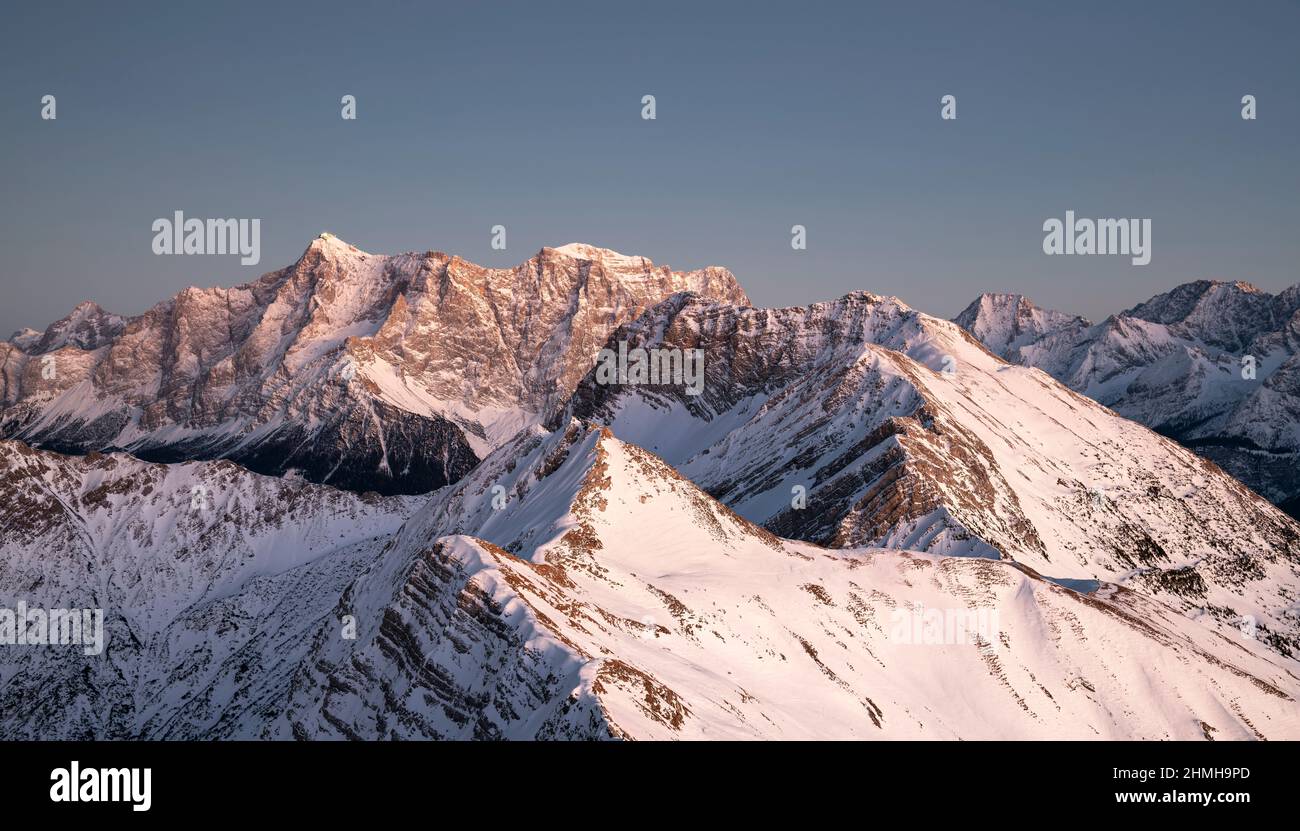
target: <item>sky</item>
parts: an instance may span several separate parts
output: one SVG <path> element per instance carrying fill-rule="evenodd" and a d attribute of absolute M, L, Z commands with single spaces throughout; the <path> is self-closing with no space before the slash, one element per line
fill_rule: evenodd
<path fill-rule="evenodd" d="M 0 52 L 0 338 L 23 326 L 41 329 L 86 298 L 120 314 L 137 314 L 189 285 L 237 285 L 293 262 L 323 229 L 373 253 L 439 249 L 487 266 L 514 266 L 545 246 L 583 241 L 684 269 L 720 264 L 733 270 L 756 306 L 802 305 L 861 289 L 898 296 L 917 309 L 950 318 L 983 291 L 1024 292 L 1041 305 L 1101 319 L 1187 280 L 1242 279 L 1273 292 L 1300 281 L 1300 3 L 1155 2 L 1035 3 L 432 3 L 59 3 L 6 3 Z M 181 209 L 187 216 L 261 219 L 261 262 L 245 266 L 237 256 L 158 256 L 153 253 L 153 221 Z M 1042 223 L 1068 210 L 1081 217 L 1151 219 L 1152 260 L 1142 267 L 1121 256 L 1046 256 Z M 356 96 L 357 119 L 339 117 L 344 94 Z M 1257 119 L 1241 119 L 1241 97 L 1256 96 Z M 807 228 L 807 250 L 791 249 L 794 224 Z M 956 120 L 939 117 L 944 95 L 956 96 Z M 494 225 L 506 226 L 506 251 L 491 248 Z M 656 119 L 642 120 L 642 96 L 655 95 Z M 56 96 L 56 120 L 40 118 L 46 94 Z"/>

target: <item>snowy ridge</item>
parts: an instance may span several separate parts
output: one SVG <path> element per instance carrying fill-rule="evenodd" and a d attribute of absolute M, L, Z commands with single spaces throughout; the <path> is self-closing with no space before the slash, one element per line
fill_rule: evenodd
<path fill-rule="evenodd" d="M 1295 663 L 1269 655 L 1261 645 L 1215 633 L 1150 599 L 1110 585 L 1083 596 L 1011 563 L 875 549 L 831 550 L 779 539 L 724 508 L 656 457 L 603 431 L 573 422 L 550 436 L 534 434 L 501 451 L 405 527 L 382 565 L 351 585 L 339 610 L 370 622 L 355 642 L 320 631 L 286 715 L 265 734 L 365 738 L 1182 738 L 1256 738 L 1297 735 Z M 998 622 L 993 642 L 923 643 L 911 639 L 911 624 L 930 610 L 981 611 Z M 508 471 L 511 497 L 502 508 L 483 510 L 482 500 L 501 471 Z M 464 507 L 464 534 L 442 536 L 444 508 Z"/>

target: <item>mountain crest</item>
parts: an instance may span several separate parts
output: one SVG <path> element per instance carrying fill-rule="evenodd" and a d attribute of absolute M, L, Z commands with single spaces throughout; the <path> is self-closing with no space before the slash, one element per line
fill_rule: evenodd
<path fill-rule="evenodd" d="M 488 268 L 435 252 L 376 256 L 326 232 L 312 241 L 295 264 L 232 289 L 187 289 L 133 319 L 119 318 L 86 303 L 37 338 L 26 332 L 0 352 L 0 392 L 7 407 L 0 415 L 0 436 L 81 452 L 123 448 L 144 458 L 159 460 L 230 458 L 266 474 L 294 473 L 335 486 L 392 493 L 424 492 L 456 480 L 492 449 L 563 404 L 614 329 L 664 299 L 686 291 L 729 304 L 749 303 L 731 272 L 717 268 L 680 272 L 584 244 L 545 250 L 514 268 Z M 74 346 L 81 354 L 59 353 L 55 370 L 33 356 Z"/>

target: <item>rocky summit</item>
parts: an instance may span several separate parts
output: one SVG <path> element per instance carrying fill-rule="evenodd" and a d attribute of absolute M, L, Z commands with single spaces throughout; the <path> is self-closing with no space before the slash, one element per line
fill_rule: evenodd
<path fill-rule="evenodd" d="M 488 269 L 437 251 L 386 256 L 369 254 L 325 233 L 291 266 L 236 288 L 187 289 L 136 317 L 123 319 L 87 303 L 40 334 L 25 330 L 0 347 L 0 436 L 64 452 L 124 450 L 146 460 L 231 459 L 259 472 L 384 493 L 422 493 L 459 479 L 493 448 L 564 401 L 616 326 L 675 293 L 688 291 L 744 306 L 748 300 L 732 275 L 719 267 L 679 273 L 642 259 L 580 244 L 545 249 L 513 269 Z"/>

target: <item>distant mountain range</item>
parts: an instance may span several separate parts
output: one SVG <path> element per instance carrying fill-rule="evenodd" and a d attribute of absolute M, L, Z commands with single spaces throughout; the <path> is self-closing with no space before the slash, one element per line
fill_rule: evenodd
<path fill-rule="evenodd" d="M 1228 283 L 1203 281 L 1185 284 L 1097 324 L 1059 312 L 1040 309 L 1021 294 L 983 294 L 955 319 L 994 353 L 1010 362 L 1039 368 L 1071 388 L 1197 451 L 1294 516 L 1300 515 L 1300 285 L 1272 295 L 1243 282 Z"/>
<path fill-rule="evenodd" d="M 237 289 L 188 290 L 135 319 L 84 306 L 43 333 L 22 332 L 1 347 L 0 604 L 104 608 L 109 638 L 103 657 L 66 649 L 0 649 L 0 738 L 1300 738 L 1300 524 L 1215 465 L 1133 420 L 1098 392 L 1109 381 L 1132 396 L 1190 356 L 1195 328 L 1202 389 L 1232 389 L 1227 366 L 1258 348 L 1259 385 L 1280 383 L 1295 324 L 1283 299 L 1210 283 L 1194 299 L 1180 289 L 1113 320 L 1132 352 L 1088 323 L 1005 296 L 985 295 L 953 324 L 865 291 L 804 307 L 757 310 L 725 269 L 677 272 L 589 245 L 548 248 L 515 269 L 488 270 L 439 253 L 374 256 L 322 235 L 295 265 Z M 596 369 L 601 348 L 702 353 L 702 394 L 677 381 L 606 384 Z M 1211 337 L 1205 293 L 1233 312 L 1234 328 Z M 1079 371 L 1038 371 L 1049 354 Z M 1238 308 L 1233 293 L 1263 299 Z"/>

